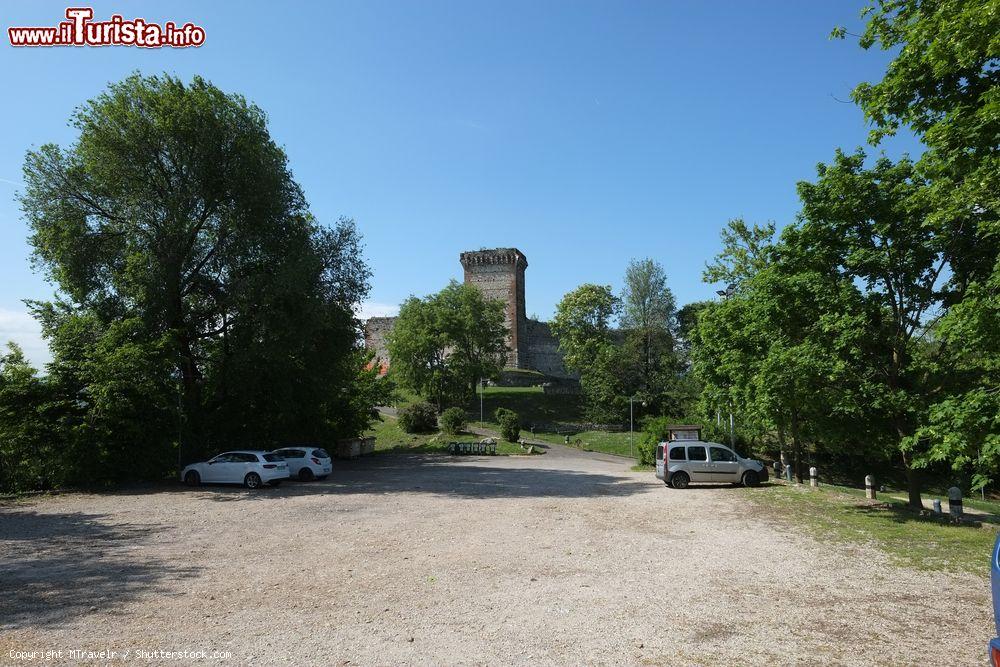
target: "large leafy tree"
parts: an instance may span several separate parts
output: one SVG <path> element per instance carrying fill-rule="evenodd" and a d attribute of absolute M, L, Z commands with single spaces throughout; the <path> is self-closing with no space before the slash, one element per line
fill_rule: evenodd
<path fill-rule="evenodd" d="M 413 296 L 403 303 L 388 340 L 389 353 L 392 360 L 391 373 L 401 385 L 427 397 L 436 403 L 440 412 L 448 404 L 458 404 L 473 396 L 478 381 L 498 377 L 507 353 L 503 302 L 486 298 L 475 286 L 452 282 L 439 293 L 420 299 Z"/>
<path fill-rule="evenodd" d="M 681 411 L 680 388 L 681 380 L 679 360 L 675 351 L 676 305 L 674 297 L 667 283 L 665 270 L 658 262 L 648 259 L 633 260 L 627 265 L 621 299 L 621 314 L 620 323 L 624 334 L 623 349 L 624 359 L 634 378 L 634 385 L 630 391 L 646 403 L 650 413 L 657 414 L 666 411 L 676 415 Z"/>
<path fill-rule="evenodd" d="M 587 283 L 566 294 L 558 304 L 551 325 L 568 369 L 579 373 L 588 415 L 593 421 L 619 423 L 627 416 L 627 395 L 632 380 L 622 371 L 626 363 L 615 332 L 612 327 L 621 309 L 621 302 L 609 286 Z"/>
<path fill-rule="evenodd" d="M 955 294 L 944 276 L 952 258 L 949 235 L 930 217 L 937 203 L 932 189 L 907 158 L 895 163 L 883 157 L 866 169 L 863 151 L 848 155 L 838 152 L 832 165 L 820 165 L 818 181 L 799 183 L 803 221 L 797 242 L 802 255 L 831 273 L 835 273 L 859 286 L 866 309 L 876 315 L 866 323 L 873 353 L 867 360 L 878 406 L 896 442 L 908 476 L 910 504 L 921 507 L 917 433 L 926 420 L 928 401 L 939 391 L 947 375 L 942 354 L 944 347 L 934 340 L 934 320 L 944 314 Z"/>
<path fill-rule="evenodd" d="M 332 228 L 321 226 L 310 215 L 302 192 L 291 176 L 285 154 L 269 136 L 264 112 L 238 95 L 226 94 L 199 76 L 186 83 L 174 77 L 132 75 L 77 109 L 71 122 L 80 134 L 75 143 L 64 148 L 49 144 L 27 154 L 22 208 L 30 225 L 36 263 L 59 288 L 59 303 L 36 306 L 55 349 L 53 376 L 67 376 L 64 390 L 94 396 L 96 378 L 87 363 L 101 364 L 116 351 L 106 342 L 117 338 L 136 347 L 135 358 L 120 363 L 145 363 L 122 376 L 153 385 L 144 401 L 132 400 L 133 409 L 167 410 L 180 403 L 180 432 L 188 459 L 205 449 L 237 442 L 262 446 L 286 438 L 324 439 L 356 431 L 360 423 L 350 396 L 363 367 L 352 306 L 366 294 L 370 272 L 360 257 L 360 238 L 352 221 L 342 219 Z M 118 424 L 142 423 L 141 414 L 121 415 Z M 62 337 L 85 330 L 64 345 Z M 106 437 L 97 433 L 90 447 Z"/>
<path fill-rule="evenodd" d="M 603 349 L 613 344 L 613 336 L 612 325 L 621 308 L 620 300 L 615 296 L 610 286 L 590 284 L 580 286 L 565 295 L 557 305 L 555 315 L 551 323 L 552 330 L 558 340 L 567 368 L 581 373 L 594 364 L 596 359 Z"/>
<path fill-rule="evenodd" d="M 1000 15 L 995 0 L 879 0 L 863 11 L 867 26 L 859 39 L 861 47 L 893 50 L 893 57 L 881 80 L 859 84 L 852 95 L 873 125 L 870 139 L 873 144 L 903 128 L 914 131 L 928 147 L 917 166 L 930 181 L 938 203 L 928 217 L 948 238 L 952 256 L 949 268 L 953 307 L 944 314 L 936 331 L 941 343 L 957 361 L 964 389 L 935 395 L 928 426 L 920 432 L 930 447 L 928 460 L 950 461 L 957 467 L 975 466 L 977 486 L 987 484 L 1000 466 L 1000 458 L 986 414 L 1000 410 L 1000 342 L 990 333 L 1000 293 L 1000 104 Z M 847 32 L 841 28 L 834 33 L 842 38 Z M 916 463 L 923 462 L 918 449 Z"/>
<path fill-rule="evenodd" d="M 840 354 L 857 343 L 857 335 L 863 328 L 863 314 L 858 313 L 857 289 L 849 281 L 833 273 L 816 270 L 797 250 L 797 229 L 787 227 L 780 242 L 772 241 L 773 229 L 755 228 L 759 247 L 769 259 L 748 267 L 744 241 L 746 234 L 723 234 L 724 250 L 711 266 L 727 266 L 740 275 L 721 302 L 702 310 L 694 334 L 693 360 L 696 373 L 703 384 L 706 403 L 723 411 L 731 410 L 740 414 L 742 432 L 776 442 L 784 450 L 789 439 L 792 466 L 798 479 L 802 479 L 805 442 L 824 441 L 828 446 L 839 441 L 838 425 L 857 418 L 855 403 L 850 400 L 854 366 Z"/>

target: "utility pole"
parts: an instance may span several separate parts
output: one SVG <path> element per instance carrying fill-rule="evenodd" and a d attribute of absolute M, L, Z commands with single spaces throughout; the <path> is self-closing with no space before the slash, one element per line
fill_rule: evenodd
<path fill-rule="evenodd" d="M 734 295 L 736 290 L 736 284 L 730 284 L 723 290 L 717 290 L 717 293 L 721 298 L 724 301 Z M 734 418 L 732 410 L 732 403 L 730 399 L 729 406 L 730 445 L 730 449 L 734 449 Z M 717 410 L 717 421 L 720 416 Z"/>

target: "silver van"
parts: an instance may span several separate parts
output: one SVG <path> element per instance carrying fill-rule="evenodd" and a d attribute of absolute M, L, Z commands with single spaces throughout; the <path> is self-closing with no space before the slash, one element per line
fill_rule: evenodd
<path fill-rule="evenodd" d="M 761 462 L 741 457 L 729 448 L 718 443 L 690 440 L 684 441 L 676 440 L 658 444 L 656 450 L 656 476 L 672 488 L 683 489 L 693 482 L 732 483 L 747 486 L 756 486 L 769 478 L 767 468 Z"/>

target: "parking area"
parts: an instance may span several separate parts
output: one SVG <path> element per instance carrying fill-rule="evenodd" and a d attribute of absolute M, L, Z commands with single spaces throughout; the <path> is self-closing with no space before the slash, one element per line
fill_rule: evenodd
<path fill-rule="evenodd" d="M 970 575 L 930 573 L 894 567 L 873 549 L 830 543 L 758 514 L 747 497 L 757 490 L 724 486 L 669 490 L 650 473 L 629 472 L 627 460 L 552 446 L 546 455 L 530 457 L 379 456 L 336 465 L 329 479 L 253 491 L 225 487 L 175 488 L 97 495 L 74 494 L 0 506 L 0 560 L 4 592 L 0 599 L 0 663 L 14 650 L 100 649 L 232 652 L 223 664 L 706 664 L 982 664 L 992 624 L 987 581 Z"/>

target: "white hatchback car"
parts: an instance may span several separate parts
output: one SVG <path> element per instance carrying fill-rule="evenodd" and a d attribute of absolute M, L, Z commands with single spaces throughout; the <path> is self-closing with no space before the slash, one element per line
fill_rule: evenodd
<path fill-rule="evenodd" d="M 195 486 L 201 483 L 228 483 L 241 484 L 251 489 L 259 488 L 265 484 L 276 486 L 289 477 L 289 469 L 287 463 L 277 456 L 261 451 L 243 450 L 222 453 L 207 461 L 188 465 L 181 471 L 181 479 L 190 486 Z"/>
<path fill-rule="evenodd" d="M 313 479 L 324 479 L 332 472 L 332 461 L 330 456 L 324 449 L 308 446 L 294 446 L 276 450 L 270 453 L 284 459 L 288 466 L 289 476 L 304 481 L 309 481 Z"/>

